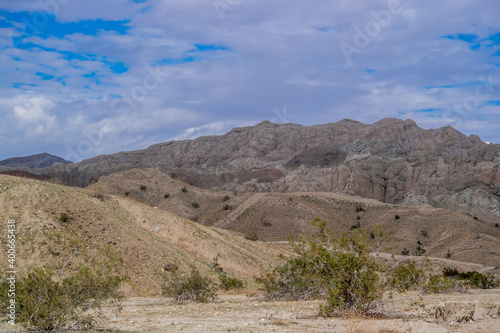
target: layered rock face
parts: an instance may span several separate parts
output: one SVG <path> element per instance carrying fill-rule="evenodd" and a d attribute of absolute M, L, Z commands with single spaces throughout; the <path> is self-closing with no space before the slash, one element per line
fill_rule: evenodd
<path fill-rule="evenodd" d="M 336 123 L 312 126 L 304 126 L 293 124 L 274 124 L 266 121 L 254 126 L 234 129 L 222 136 L 211 136 L 190 140 L 156 144 L 144 150 L 101 156 L 70 165 L 60 165 L 33 171 L 59 178 L 68 184 L 83 186 L 99 177 L 116 171 L 134 168 L 155 168 L 162 171 L 176 174 L 180 179 L 206 189 L 245 192 L 274 192 L 321 191 L 341 193 L 376 199 L 384 202 L 457 208 L 483 218 L 500 219 L 500 145 L 487 145 L 476 136 L 466 136 L 449 126 L 438 129 L 424 130 L 411 120 L 385 119 L 370 125 L 347 119 Z"/>

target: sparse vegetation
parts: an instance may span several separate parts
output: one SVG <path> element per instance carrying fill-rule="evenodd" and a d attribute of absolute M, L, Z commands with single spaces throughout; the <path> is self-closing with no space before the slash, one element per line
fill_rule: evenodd
<path fill-rule="evenodd" d="M 486 289 L 490 289 L 498 287 L 500 283 L 493 275 L 485 275 L 480 273 L 476 271 L 471 271 L 460 273 L 456 268 L 446 267 L 443 270 L 443 277 L 449 277 L 456 280 L 461 280 L 465 282 L 469 287 L 473 288 Z"/>
<path fill-rule="evenodd" d="M 245 287 L 245 284 L 243 280 L 237 278 L 233 278 L 228 276 L 225 272 L 219 274 L 220 283 L 219 285 L 220 289 L 224 290 L 228 290 L 241 289 Z"/>
<path fill-rule="evenodd" d="M 90 256 L 89 249 L 77 238 L 72 238 L 58 232 L 46 233 L 50 240 L 50 246 L 49 253 L 53 253 L 53 259 L 50 264 L 29 267 L 27 271 L 18 273 L 16 281 L 16 322 L 30 331 L 57 331 L 73 329 L 88 329 L 94 326 L 101 318 L 103 308 L 111 306 L 119 310 L 120 302 L 124 297 L 119 288 L 120 284 L 127 279 L 119 274 L 123 269 L 123 263 L 120 253 L 109 245 Z M 5 296 L 9 287 L 9 283 L 3 275 L 0 284 L 0 292 Z M 0 313 L 5 313 L 7 298 L 1 297 L 0 302 Z"/>
<path fill-rule="evenodd" d="M 405 247 L 401 252 L 401 254 L 405 256 L 409 255 L 410 251 L 411 250 L 409 250 Z"/>
<path fill-rule="evenodd" d="M 265 227 L 271 227 L 272 225 L 272 223 L 267 220 L 263 219 L 265 220 L 262 220 L 262 225 Z"/>
<path fill-rule="evenodd" d="M 226 195 L 226 196 L 223 197 L 223 200 L 224 202 L 230 200 L 230 197 Z"/>
<path fill-rule="evenodd" d="M 500 228 L 500 224 L 499 223 L 495 223 L 495 227 L 498 228 Z"/>
<path fill-rule="evenodd" d="M 350 230 L 354 230 L 360 228 L 361 228 L 360 223 L 359 221 L 357 224 L 351 226 L 350 229 Z"/>
<path fill-rule="evenodd" d="M 59 219 L 62 222 L 67 222 L 69 219 L 70 218 L 68 214 L 66 213 L 61 213 Z"/>
<path fill-rule="evenodd" d="M 186 187 L 182 187 L 181 191 L 184 193 L 187 193 L 188 191 Z"/>
<path fill-rule="evenodd" d="M 400 215 L 396 214 L 395 216 L 395 220 L 399 220 L 401 218 Z"/>
<path fill-rule="evenodd" d="M 214 283 L 209 277 L 203 277 L 197 269 L 191 266 L 191 271 L 189 275 L 182 273 L 177 270 L 170 272 L 163 273 L 162 295 L 169 297 L 173 297 L 175 301 L 181 302 L 184 301 L 191 301 L 203 303 L 213 301 L 216 297 L 216 288 Z"/>
<path fill-rule="evenodd" d="M 126 196 L 130 195 L 129 194 L 129 192 L 127 191 L 123 194 Z"/>
<path fill-rule="evenodd" d="M 197 208 L 201 207 L 200 206 L 197 202 L 192 202 L 191 206 L 192 204 L 192 207 Z"/>
<path fill-rule="evenodd" d="M 223 210 L 227 211 L 228 210 L 232 210 L 232 206 L 231 206 L 227 204 L 226 203 L 223 207 Z"/>
<path fill-rule="evenodd" d="M 356 211 L 357 213 L 362 212 L 366 212 L 366 209 L 361 206 L 356 206 Z"/>
<path fill-rule="evenodd" d="M 421 242 L 416 248 L 415 253 L 415 255 L 419 256 L 423 256 L 426 252 L 426 249 L 421 246 Z"/>
<path fill-rule="evenodd" d="M 423 237 L 427 237 L 428 235 L 427 229 L 426 231 L 425 229 L 421 231 L 421 234 Z"/>
<path fill-rule="evenodd" d="M 344 232 L 339 239 L 330 238 L 325 229 L 320 227 L 319 235 L 321 242 L 301 240 L 295 244 L 295 252 L 297 256 L 287 259 L 285 263 L 275 268 L 264 277 L 258 278 L 267 299 L 290 300 L 302 300 L 318 298 L 325 299 L 325 303 L 320 307 L 320 314 L 325 315 L 340 315 L 352 311 L 367 313 L 374 309 L 381 296 L 377 292 L 379 280 L 377 272 L 377 265 L 372 257 L 368 253 L 367 232 L 359 227 L 350 232 Z"/>
<path fill-rule="evenodd" d="M 253 241 L 257 241 L 258 239 L 258 237 L 256 233 L 252 233 L 250 234 L 249 234 L 244 237 L 245 239 Z"/>
<path fill-rule="evenodd" d="M 411 260 L 399 264 L 393 269 L 389 271 L 389 275 L 388 284 L 393 288 L 401 292 L 407 291 L 419 285 L 424 277 L 424 271 L 416 268 L 416 262 Z"/>
<path fill-rule="evenodd" d="M 142 191 L 146 191 L 147 189 L 148 188 L 144 185 L 141 185 L 140 188 Z"/>

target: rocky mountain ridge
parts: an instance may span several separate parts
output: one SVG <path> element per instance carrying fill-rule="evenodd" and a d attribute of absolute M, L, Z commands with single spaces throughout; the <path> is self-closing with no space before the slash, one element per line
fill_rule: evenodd
<path fill-rule="evenodd" d="M 435 206 L 458 209 L 489 220 L 500 220 L 500 145 L 488 145 L 474 135 L 466 136 L 449 126 L 437 129 L 422 130 L 413 120 L 385 119 L 369 125 L 348 118 L 339 122 L 322 125 L 308 126 L 293 124 L 275 124 L 265 121 L 254 126 L 233 129 L 225 135 L 200 137 L 194 140 L 173 141 L 157 144 L 142 150 L 97 157 L 69 165 L 56 165 L 48 168 L 28 171 L 57 178 L 70 185 L 84 186 L 114 172 L 134 168 L 152 168 L 175 175 L 181 180 L 205 189 L 234 191 L 239 193 L 250 192 L 332 192 L 371 198 L 388 203 Z"/>
<path fill-rule="evenodd" d="M 25 167 L 33 169 L 45 168 L 59 163 L 66 164 L 73 163 L 57 156 L 46 153 L 42 153 L 40 154 L 32 155 L 24 157 L 16 157 L 7 159 L 0 161 L 0 166 L 9 167 Z"/>

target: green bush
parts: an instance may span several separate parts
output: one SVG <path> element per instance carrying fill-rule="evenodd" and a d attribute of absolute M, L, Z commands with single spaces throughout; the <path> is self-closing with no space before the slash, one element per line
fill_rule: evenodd
<path fill-rule="evenodd" d="M 497 281 L 493 275 L 485 275 L 480 273 L 476 271 L 471 271 L 460 273 L 456 268 L 445 267 L 443 270 L 443 276 L 452 278 L 456 280 L 460 280 L 464 282 L 471 288 L 486 289 L 490 289 L 495 288 L 499 286 L 499 281 Z"/>
<path fill-rule="evenodd" d="M 182 187 L 181 191 L 184 193 L 188 192 L 188 191 L 186 187 Z"/>
<path fill-rule="evenodd" d="M 62 222 L 67 222 L 69 219 L 69 215 L 66 213 L 61 213 L 59 219 Z"/>
<path fill-rule="evenodd" d="M 227 204 L 226 203 L 223 207 L 223 210 L 228 211 L 226 210 L 231 210 L 232 208 L 233 207 Z"/>
<path fill-rule="evenodd" d="M 200 272 L 196 268 L 192 267 L 189 276 L 178 271 L 164 273 L 163 275 L 164 281 L 161 287 L 162 289 L 162 295 L 169 297 L 173 297 L 175 301 L 193 301 L 203 303 L 213 301 L 216 297 L 216 289 L 214 283 L 210 278 L 201 276 Z"/>
<path fill-rule="evenodd" d="M 424 276 L 423 270 L 416 268 L 415 261 L 406 261 L 399 264 L 393 269 L 389 271 L 388 278 L 388 282 L 391 287 L 401 292 L 407 291 L 416 287 L 419 286 Z"/>
<path fill-rule="evenodd" d="M 146 191 L 147 189 L 148 188 L 144 185 L 141 185 L 140 188 L 142 191 Z"/>
<path fill-rule="evenodd" d="M 169 198 L 170 194 L 168 194 L 168 193 L 164 195 L 165 200 L 166 199 Z"/>
<path fill-rule="evenodd" d="M 225 290 L 241 289 L 245 287 L 245 284 L 243 280 L 236 278 L 232 278 L 228 276 L 224 273 L 220 273 L 219 276 L 220 283 L 219 285 L 220 289 Z"/>
<path fill-rule="evenodd" d="M 126 279 L 120 276 L 118 272 L 122 269 L 123 263 L 119 254 L 109 244 L 99 256 L 78 261 L 73 257 L 67 257 L 59 267 L 43 266 L 30 267 L 28 271 L 17 275 L 16 286 L 16 322 L 29 330 L 42 331 L 47 331 L 73 329 L 89 329 L 101 318 L 103 307 L 115 306 L 119 308 L 120 302 L 124 297 L 119 288 L 120 284 Z M 1 295 L 7 295 L 8 283 L 5 279 L 1 279 L 0 288 Z M 6 308 L 6 300 L 2 299 L 0 303 L 0 313 Z"/>
<path fill-rule="evenodd" d="M 379 276 L 377 272 L 377 265 L 368 252 L 367 232 L 361 228 L 357 228 L 350 233 L 344 232 L 340 238 L 326 241 L 327 237 L 326 230 L 321 228 L 319 234 L 323 240 L 318 242 L 301 240 L 295 247 L 296 256 L 288 259 L 265 276 L 258 279 L 266 298 L 270 300 L 300 300 L 322 298 L 327 301 L 320 307 L 320 313 L 327 316 L 347 313 L 351 311 L 358 311 L 362 313 L 367 313 L 374 309 L 381 296 L 378 292 Z"/>
<path fill-rule="evenodd" d="M 401 218 L 397 213 L 395 216 L 395 220 L 399 220 Z"/>
<path fill-rule="evenodd" d="M 197 208 L 201 207 L 200 206 L 197 202 L 192 202 L 191 206 L 192 204 L 192 207 Z"/>
<path fill-rule="evenodd" d="M 462 292 L 466 292 L 466 285 L 461 281 L 456 280 L 447 276 L 438 275 L 434 276 L 431 276 L 427 282 L 423 287 L 423 293 L 441 293 Z"/>
<path fill-rule="evenodd" d="M 229 200 L 230 198 L 230 197 L 226 195 L 226 196 L 223 197 L 223 200 L 224 202 Z"/>

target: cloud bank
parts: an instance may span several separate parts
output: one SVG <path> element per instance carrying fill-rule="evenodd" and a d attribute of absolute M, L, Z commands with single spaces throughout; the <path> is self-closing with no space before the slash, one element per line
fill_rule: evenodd
<path fill-rule="evenodd" d="M 178 1 L 138 0 L 132 1 L 20 0 L 1 3 L 0 11 L 0 159 L 43 152 L 49 152 L 74 161 L 119 151 L 141 149 L 158 142 L 225 133 L 233 127 L 255 124 L 263 120 L 311 125 L 350 118 L 369 123 L 385 117 L 410 118 L 426 129 L 450 125 L 467 134 L 478 134 L 483 140 L 500 143 L 500 31 L 498 3 L 494 0 L 425 2 L 416 0 L 304 1 L 258 0 L 194 0 Z"/>

